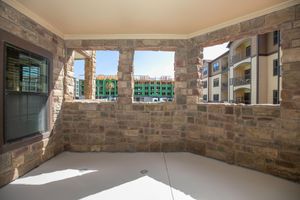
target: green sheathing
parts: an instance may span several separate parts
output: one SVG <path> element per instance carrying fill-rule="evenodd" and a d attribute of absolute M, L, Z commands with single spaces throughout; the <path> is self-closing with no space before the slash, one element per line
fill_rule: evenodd
<path fill-rule="evenodd" d="M 96 80 L 96 97 L 97 99 L 101 98 L 116 97 L 118 96 L 118 86 L 117 82 L 119 81 L 112 79 L 105 79 L 103 80 Z M 113 84 L 113 88 L 110 90 L 108 90 L 107 85 L 108 84 L 109 84 L 111 83 Z"/>
<path fill-rule="evenodd" d="M 134 97 L 157 97 L 159 98 L 164 97 L 173 98 L 174 94 L 174 85 L 172 82 L 152 81 L 142 81 L 144 82 L 139 81 L 135 81 L 134 88 Z"/>
<path fill-rule="evenodd" d="M 134 97 L 146 97 L 167 98 L 173 98 L 174 96 L 174 86 L 173 82 L 169 81 L 142 81 L 144 82 L 139 81 L 135 81 L 134 88 Z M 102 80 L 96 80 L 96 98 L 99 99 L 111 97 L 117 97 L 118 95 L 118 82 L 117 80 L 109 79 L 106 79 Z M 79 80 L 79 91 L 80 95 L 84 96 L 84 80 Z M 108 83 L 111 83 L 115 86 L 111 89 L 113 90 L 108 90 L 106 86 Z"/>

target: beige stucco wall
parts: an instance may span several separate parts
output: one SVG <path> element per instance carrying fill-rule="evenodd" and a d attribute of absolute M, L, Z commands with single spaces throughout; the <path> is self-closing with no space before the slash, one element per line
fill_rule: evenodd
<path fill-rule="evenodd" d="M 257 56 L 253 57 L 252 56 L 251 63 L 251 88 L 250 86 L 251 90 L 251 104 L 256 104 L 257 100 Z"/>

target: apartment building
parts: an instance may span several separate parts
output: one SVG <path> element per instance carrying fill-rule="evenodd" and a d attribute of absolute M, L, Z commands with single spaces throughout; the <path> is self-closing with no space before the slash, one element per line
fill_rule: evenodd
<path fill-rule="evenodd" d="M 147 76 L 134 76 L 134 100 L 144 102 L 159 102 L 172 101 L 174 96 L 174 79 L 168 76 L 163 76 L 158 78 L 154 78 Z M 112 100 L 113 101 L 117 99 L 118 95 L 118 80 L 116 75 L 98 75 L 96 78 L 96 85 L 95 98 L 98 99 Z M 84 80 L 74 78 L 74 95 L 76 99 L 84 99 Z"/>
<path fill-rule="evenodd" d="M 225 52 L 225 53 L 218 57 L 213 60 L 205 60 L 204 62 L 203 75 L 203 99 L 204 101 L 213 102 L 224 102 L 228 100 L 228 59 L 229 51 Z"/>
<path fill-rule="evenodd" d="M 76 78 L 74 78 L 74 95 L 75 99 L 84 99 L 84 80 Z"/>
<path fill-rule="evenodd" d="M 152 78 L 148 76 L 135 76 L 134 79 L 134 100 L 136 101 L 149 102 L 172 101 L 174 96 L 174 79 L 168 76 L 162 76 L 158 78 Z"/>
<path fill-rule="evenodd" d="M 214 60 L 205 60 L 202 72 L 203 76 L 203 100 L 209 102 L 225 102 L 251 104 L 276 104 L 280 102 L 281 75 L 280 70 L 280 60 L 282 54 L 280 48 L 280 36 L 278 31 L 277 31 L 229 42 L 228 47 L 229 50 Z"/>

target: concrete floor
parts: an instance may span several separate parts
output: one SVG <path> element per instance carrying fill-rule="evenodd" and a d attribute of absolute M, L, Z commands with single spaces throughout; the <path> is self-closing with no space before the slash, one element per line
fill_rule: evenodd
<path fill-rule="evenodd" d="M 80 199 L 89 200 L 93 199 L 102 200 L 183 200 L 257 200 L 300 200 L 300 185 L 286 180 L 254 171 L 188 153 L 78 153 L 64 152 L 43 164 L 22 177 L 0 189 L 0 200 L 12 200 L 16 199 L 29 200 L 51 200 L 56 199 L 63 200 Z"/>

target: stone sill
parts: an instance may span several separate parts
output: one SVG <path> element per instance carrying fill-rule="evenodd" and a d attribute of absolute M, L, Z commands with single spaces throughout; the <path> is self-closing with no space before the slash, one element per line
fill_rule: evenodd
<path fill-rule="evenodd" d="M 265 107 L 274 108 L 280 108 L 280 104 L 248 104 L 238 103 L 240 104 L 232 103 L 222 103 L 212 102 L 208 103 L 200 102 L 199 103 L 186 105 L 189 106 L 195 105 L 214 106 L 232 106 L 251 107 L 260 108 L 260 107 L 267 108 Z M 119 105 L 117 101 L 112 102 L 97 100 L 73 100 L 71 101 L 65 101 L 65 103 L 69 103 L 92 104 L 96 104 L 115 105 Z M 175 105 L 177 104 L 173 101 L 174 102 L 132 102 L 132 104 L 127 104 L 130 105 Z"/>

